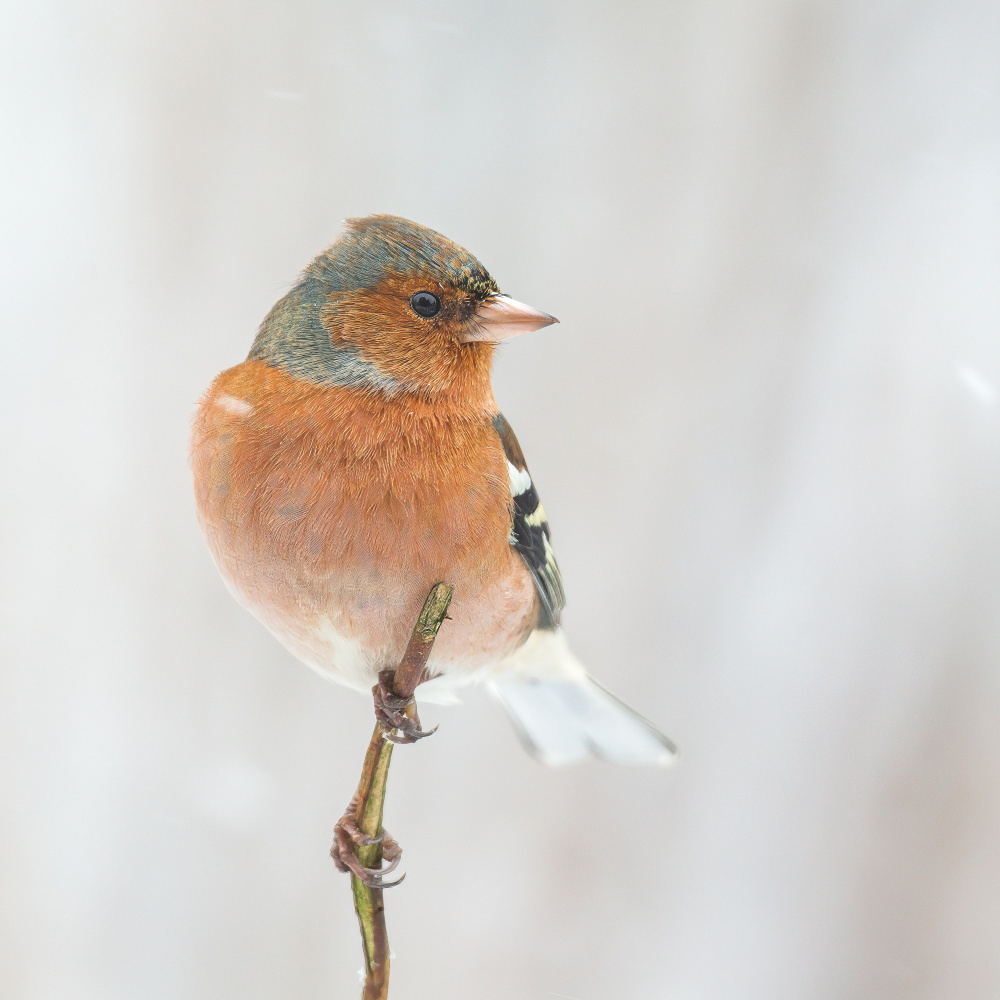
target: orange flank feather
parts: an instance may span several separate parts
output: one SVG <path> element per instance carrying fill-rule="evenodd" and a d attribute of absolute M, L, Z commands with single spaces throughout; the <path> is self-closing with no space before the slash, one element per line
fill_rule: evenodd
<path fill-rule="evenodd" d="M 485 388 L 464 385 L 459 399 L 429 401 L 410 394 L 392 397 L 356 389 L 310 383 L 260 361 L 248 361 L 219 375 L 206 394 L 195 417 L 191 455 L 200 518 L 215 560 L 234 594 L 301 659 L 337 680 L 359 688 L 371 687 L 380 669 L 397 664 L 429 587 L 443 579 L 456 587 L 449 628 L 441 633 L 430 665 L 437 670 L 475 672 L 516 649 L 538 621 L 538 604 L 530 575 L 509 542 L 511 497 L 504 451 L 490 420 L 495 409 L 489 387 L 487 358 Z"/>

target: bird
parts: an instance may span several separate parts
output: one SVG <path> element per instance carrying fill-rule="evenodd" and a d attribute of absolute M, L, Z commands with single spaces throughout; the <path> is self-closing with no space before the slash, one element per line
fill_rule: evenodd
<path fill-rule="evenodd" d="M 448 702 L 468 683 L 485 683 L 503 706 L 526 749 L 546 764 L 568 764 L 591 757 L 632 764 L 670 764 L 677 749 L 657 728 L 594 680 L 570 649 L 560 623 L 566 597 L 544 507 L 514 432 L 495 404 L 490 369 L 498 342 L 557 323 L 554 317 L 501 293 L 499 285 L 475 256 L 440 233 L 400 217 L 380 214 L 346 220 L 340 238 L 317 256 L 262 321 L 246 360 L 219 374 L 202 397 L 193 418 L 190 455 L 198 517 L 212 556 L 230 591 L 295 657 L 333 681 L 367 693 L 381 672 L 398 664 L 425 597 L 433 584 L 444 580 L 454 588 L 454 598 L 427 665 L 430 678 L 420 689 L 422 700 Z"/>

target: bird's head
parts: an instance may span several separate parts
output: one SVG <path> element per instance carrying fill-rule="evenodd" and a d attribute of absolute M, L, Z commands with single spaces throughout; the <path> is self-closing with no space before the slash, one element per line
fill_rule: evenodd
<path fill-rule="evenodd" d="M 312 261 L 298 284 L 272 310 L 262 325 L 249 356 L 283 368 L 297 377 L 322 384 L 348 386 L 387 394 L 412 393 L 427 397 L 466 396 L 489 389 L 489 369 L 495 342 L 557 322 L 552 316 L 503 295 L 489 273 L 471 253 L 432 230 L 399 217 L 378 215 L 347 220 L 345 231 L 335 243 Z"/>

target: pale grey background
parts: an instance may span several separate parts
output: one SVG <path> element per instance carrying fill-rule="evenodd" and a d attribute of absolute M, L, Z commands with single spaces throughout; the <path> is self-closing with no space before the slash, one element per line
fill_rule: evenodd
<path fill-rule="evenodd" d="M 1 32 L 3 328 L 0 542 L 2 587 L 0 995 L 13 1000 L 203 1000 L 355 997 L 360 953 L 347 883 L 325 856 L 332 825 L 353 789 L 372 719 L 368 704 L 299 667 L 223 590 L 196 528 L 185 457 L 188 414 L 214 374 L 244 357 L 258 321 L 347 215 L 389 210 L 435 227 L 480 255 L 510 294 L 557 314 L 563 324 L 506 346 L 496 366 L 496 390 L 541 486 L 569 589 L 568 634 L 596 674 L 675 736 L 684 755 L 674 772 L 591 766 L 548 772 L 523 754 L 495 704 L 475 693 L 461 709 L 427 710 L 440 734 L 394 760 L 386 822 L 405 846 L 410 878 L 388 900 L 394 998 L 725 1000 L 990 1000 L 1000 994 L 1000 533 L 1000 97 L 1000 7 L 987 0 L 802 2 L 526 3 L 112 2 L 9 3 Z"/>

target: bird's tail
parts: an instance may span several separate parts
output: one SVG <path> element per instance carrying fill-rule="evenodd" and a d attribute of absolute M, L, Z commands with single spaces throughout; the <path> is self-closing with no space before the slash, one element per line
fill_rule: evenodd
<path fill-rule="evenodd" d="M 550 672 L 564 676 L 529 676 L 513 670 L 490 680 L 490 689 L 504 707 L 515 729 L 528 751 L 546 764 L 567 764 L 594 757 L 627 764 L 670 764 L 678 753 L 674 744 L 651 724 L 592 679 L 573 657 L 571 670 Z"/>

